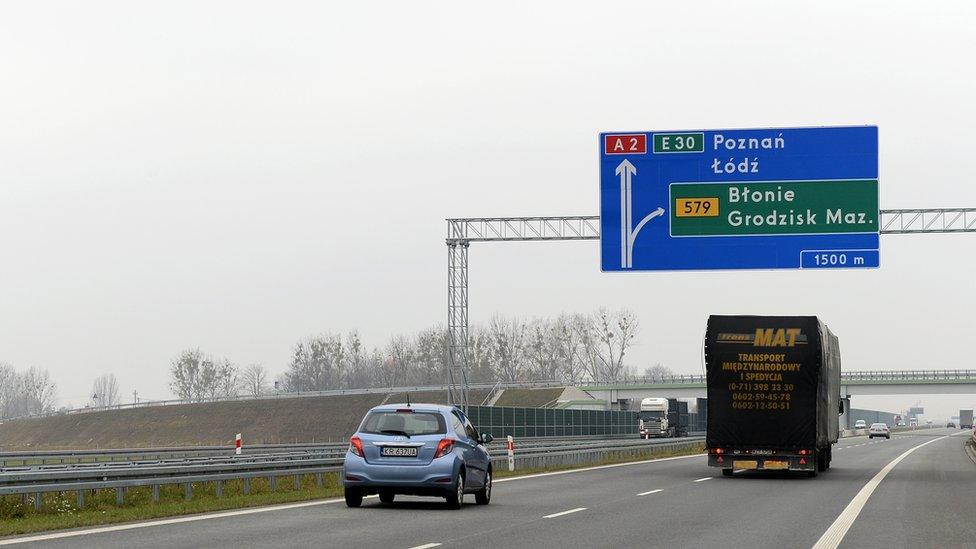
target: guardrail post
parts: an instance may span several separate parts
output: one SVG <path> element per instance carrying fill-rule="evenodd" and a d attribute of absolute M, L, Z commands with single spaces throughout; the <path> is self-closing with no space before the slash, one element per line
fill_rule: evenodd
<path fill-rule="evenodd" d="M 250 478 L 244 478 L 243 481 L 243 494 L 248 495 L 250 492 L 251 487 Z"/>
<path fill-rule="evenodd" d="M 296 491 L 300 489 L 301 487 L 301 482 L 300 475 L 296 474 L 297 475 L 294 475 L 293 487 Z"/>
<path fill-rule="evenodd" d="M 318 488 L 322 488 L 323 486 L 323 474 L 321 473 L 316 473 L 316 484 Z"/>
<path fill-rule="evenodd" d="M 269 477 L 269 486 L 271 491 L 275 491 L 277 488 L 277 478 L 273 476 Z"/>
<path fill-rule="evenodd" d="M 152 500 L 154 503 L 158 503 L 160 498 L 159 491 L 159 485 L 153 485 L 151 486 L 152 496 Z"/>
<path fill-rule="evenodd" d="M 80 509 L 85 506 L 85 490 L 76 490 L 76 507 Z"/>
<path fill-rule="evenodd" d="M 222 482 L 221 480 L 217 480 L 216 482 L 215 480 L 215 494 L 218 498 L 222 497 Z"/>
<path fill-rule="evenodd" d="M 192 483 L 184 483 L 185 499 L 188 501 L 192 499 L 193 493 L 193 488 Z"/>
<path fill-rule="evenodd" d="M 124 504 L 124 500 L 125 488 L 123 487 L 117 487 L 116 490 L 116 504 L 120 506 Z"/>
<path fill-rule="evenodd" d="M 43 501 L 43 494 L 39 492 L 34 494 L 34 511 L 40 512 Z"/>

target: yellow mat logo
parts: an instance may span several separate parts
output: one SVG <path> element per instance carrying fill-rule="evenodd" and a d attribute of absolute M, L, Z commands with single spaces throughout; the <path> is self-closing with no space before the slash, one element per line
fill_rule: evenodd
<path fill-rule="evenodd" d="M 797 339 L 801 332 L 799 328 L 791 328 L 769 329 L 757 328 L 754 339 L 753 345 L 759 347 L 792 347 L 796 345 Z"/>

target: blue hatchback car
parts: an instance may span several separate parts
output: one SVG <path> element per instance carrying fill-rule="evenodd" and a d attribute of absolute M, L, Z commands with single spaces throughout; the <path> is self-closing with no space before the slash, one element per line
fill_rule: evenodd
<path fill-rule="evenodd" d="M 392 503 L 396 494 L 444 497 L 451 508 L 460 508 L 465 494 L 474 494 L 477 504 L 488 504 L 491 498 L 492 472 L 490 457 L 485 445 L 492 440 L 491 434 L 479 435 L 460 408 L 429 404 L 394 404 L 374 407 L 366 415 L 356 433 L 351 437 L 343 468 L 344 499 L 349 507 L 359 507 L 365 495 L 378 494 L 381 502 Z"/>

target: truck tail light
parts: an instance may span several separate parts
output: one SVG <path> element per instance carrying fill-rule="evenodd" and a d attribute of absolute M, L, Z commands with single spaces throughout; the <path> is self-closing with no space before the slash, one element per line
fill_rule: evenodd
<path fill-rule="evenodd" d="M 811 451 L 810 450 L 802 449 L 798 451 L 798 455 L 804 456 L 809 455 L 811 455 Z"/>
<path fill-rule="evenodd" d="M 799 464 L 801 465 L 805 465 L 806 463 L 806 459 L 804 458 L 800 458 L 799 460 Z"/>
<path fill-rule="evenodd" d="M 724 453 L 724 450 L 721 448 L 711 448 L 710 451 L 710 453 L 716 454 L 720 455 Z"/>
<path fill-rule="evenodd" d="M 354 435 L 350 440 L 349 451 L 350 452 L 359 457 L 364 457 L 362 442 L 360 438 Z"/>
<path fill-rule="evenodd" d="M 453 451 L 453 447 L 455 442 L 453 439 L 445 438 L 439 441 L 437 449 L 434 456 L 434 460 L 448 454 Z"/>

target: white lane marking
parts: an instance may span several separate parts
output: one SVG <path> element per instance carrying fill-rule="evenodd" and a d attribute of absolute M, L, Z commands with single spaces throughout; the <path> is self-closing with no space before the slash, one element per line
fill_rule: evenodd
<path fill-rule="evenodd" d="M 419 545 L 409 548 L 410 549 L 429 549 L 435 547 L 441 546 L 443 544 L 439 543 L 426 543 L 428 544 Z"/>
<path fill-rule="evenodd" d="M 740 473 L 744 471 L 746 471 L 746 469 L 737 469 L 739 470 L 734 470 L 733 473 Z"/>
<path fill-rule="evenodd" d="M 656 490 L 645 491 L 647 492 L 638 493 L 637 496 L 644 496 L 649 495 L 663 491 L 663 489 L 654 489 Z"/>
<path fill-rule="evenodd" d="M 703 477 L 705 478 L 701 478 L 694 481 L 692 482 L 701 482 L 709 480 L 715 477 Z"/>
<path fill-rule="evenodd" d="M 143 528 L 222 518 L 330 504 L 344 501 L 344 499 L 325 500 L 241 510 L 198 515 L 96 528 L 0 540 L 0 546 L 74 537 Z M 560 471 L 504 478 L 492 480 L 495 483 L 522 480 L 559 475 L 660 462 L 692 458 L 703 458 L 707 454 L 694 454 L 690 455 L 662 458 Z M 379 497 L 374 494 L 363 499 Z"/>
<path fill-rule="evenodd" d="M 565 511 L 552 514 L 542 517 L 547 519 L 554 518 L 574 513 L 586 510 L 587 508 L 583 507 L 579 507 Z"/>
<path fill-rule="evenodd" d="M 860 490 L 813 547 L 813 549 L 836 549 L 841 542 L 868 500 L 881 482 L 896 465 L 917 449 L 948 437 L 942 436 L 913 447 L 903 453 L 890 462 L 883 468 Z"/>
<path fill-rule="evenodd" d="M 706 454 L 691 454 L 693 455 L 671 457 L 623 463 L 589 467 L 544 473 L 495 479 L 492 482 L 497 483 L 522 480 L 544 477 L 576 473 L 613 468 L 623 467 L 675 460 L 693 458 L 701 458 L 706 457 Z"/>
<path fill-rule="evenodd" d="M 210 519 L 230 517 L 254 514 L 273 511 L 285 510 L 331 504 L 343 501 L 345 499 L 331 499 L 326 500 L 240 510 L 203 515 L 197 515 L 145 522 L 102 527 L 85 530 L 80 530 L 0 540 L 0 546 L 59 539 L 94 534 L 107 533 L 149 527 L 184 523 Z"/>

